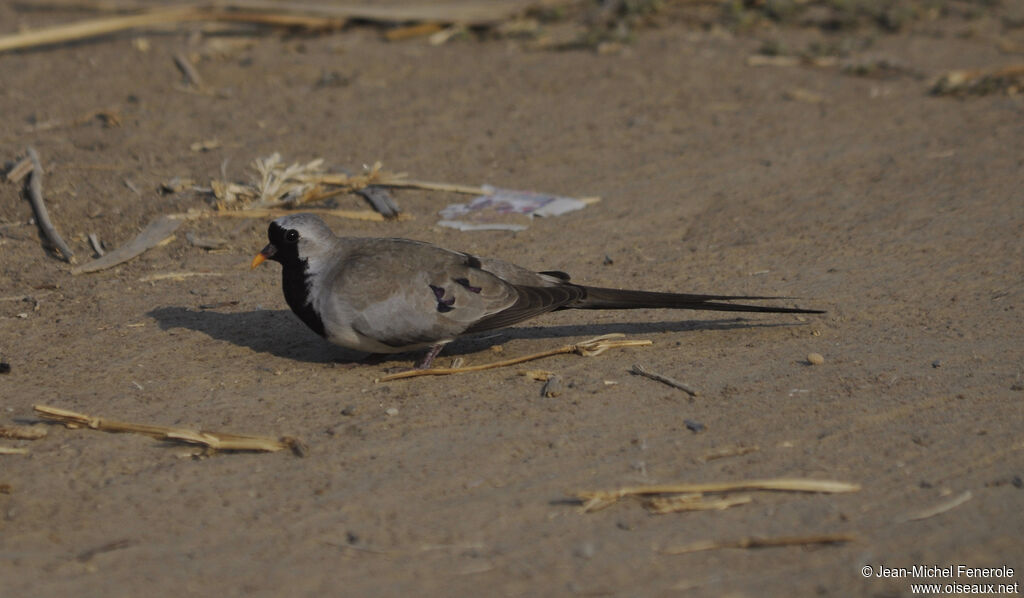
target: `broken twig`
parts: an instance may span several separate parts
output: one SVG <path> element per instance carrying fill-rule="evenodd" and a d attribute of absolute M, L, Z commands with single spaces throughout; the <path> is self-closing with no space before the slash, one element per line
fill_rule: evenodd
<path fill-rule="evenodd" d="M 202 78 L 189 59 L 182 52 L 176 52 L 173 57 L 175 64 L 192 86 L 196 89 L 201 90 L 205 88 L 205 84 Z"/>
<path fill-rule="evenodd" d="M 59 250 L 66 262 L 74 264 L 74 255 L 63 239 L 59 234 L 51 221 L 43 200 L 42 191 L 42 177 L 43 171 L 40 159 L 34 147 L 28 147 L 27 152 L 32 164 L 32 169 L 28 181 L 28 195 L 40 229 L 48 241 Z"/>
<path fill-rule="evenodd" d="M 69 427 L 87 427 L 91 429 L 117 433 L 138 433 L 162 440 L 202 445 L 212 450 L 233 451 L 252 451 L 273 452 L 289 449 L 298 456 L 303 456 L 306 449 L 302 442 L 296 438 L 286 436 L 277 439 L 269 437 L 213 432 L 183 428 L 115 421 L 48 406 L 36 405 L 33 408 L 38 415 L 46 419 L 63 423 Z"/>
<path fill-rule="evenodd" d="M 682 390 L 692 396 L 697 396 L 699 392 L 686 384 L 669 377 L 650 371 L 638 364 L 634 364 L 631 369 L 631 373 L 645 377 L 665 384 L 672 387 Z"/>
<path fill-rule="evenodd" d="M 382 382 L 421 376 L 440 375 L 445 375 L 478 371 L 508 366 L 556 355 L 574 353 L 584 356 L 596 356 L 609 349 L 634 346 L 647 346 L 653 343 L 648 340 L 610 340 L 625 336 L 617 333 L 598 337 L 572 345 L 568 345 L 554 349 L 524 356 L 487 364 L 454 368 L 438 368 L 411 370 L 388 375 L 376 379 L 375 382 Z"/>

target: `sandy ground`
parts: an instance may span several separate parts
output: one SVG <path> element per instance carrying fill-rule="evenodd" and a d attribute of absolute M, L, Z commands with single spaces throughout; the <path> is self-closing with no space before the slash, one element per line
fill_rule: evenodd
<path fill-rule="evenodd" d="M 654 344 L 588 358 L 564 355 L 528 366 L 557 372 L 566 383 L 560 396 L 546 399 L 520 368 L 375 384 L 373 379 L 416 358 L 403 354 L 378 365 L 351 365 L 360 356 L 329 345 L 302 326 L 283 304 L 276 263 L 250 273 L 247 262 L 265 243 L 266 220 L 209 220 L 185 225 L 172 242 L 112 270 L 77 277 L 43 248 L 18 184 L 0 183 L 0 353 L 12 370 L 0 378 L 4 425 L 33 423 L 33 404 L 47 404 L 117 419 L 302 438 L 309 454 L 225 454 L 190 459 L 195 450 L 143 437 L 50 427 L 44 440 L 0 440 L 29 454 L 0 456 L 0 596 L 621 595 L 625 596 L 910 595 L 912 579 L 864 578 L 861 567 L 1012 566 L 1012 578 L 932 578 L 944 583 L 1020 583 L 1024 574 L 1024 452 L 1021 374 L 1024 363 L 1024 100 L 1006 93 L 959 99 L 928 95 L 929 79 L 947 69 L 1007 65 L 1021 58 L 998 51 L 995 35 L 1024 43 L 1024 33 L 995 18 L 926 21 L 900 34 L 773 28 L 736 35 L 674 19 L 642 31 L 619 52 L 533 51 L 517 39 L 460 39 L 436 48 L 419 39 L 390 44 L 374 29 L 356 28 L 325 36 L 258 35 L 251 46 L 197 63 L 213 94 L 187 92 L 171 59 L 177 51 L 203 51 L 210 36 L 149 32 L 147 52 L 132 44 L 139 34 L 0 56 L 0 158 L 12 160 L 33 144 L 47 167 L 45 191 L 54 221 L 83 260 L 92 255 L 84 236 L 94 232 L 111 248 L 128 241 L 154 216 L 208 205 L 197 193 L 158 194 L 171 177 L 244 179 L 251 160 L 271 153 L 353 169 L 377 160 L 417 178 L 603 197 L 584 211 L 535 222 L 524 232 L 460 232 L 435 226 L 437 209 L 462 197 L 421 191 L 395 193 L 411 220 L 381 223 L 330 220 L 335 229 L 352 235 L 413 237 L 542 269 L 563 269 L 584 283 L 663 290 L 791 296 L 829 313 L 819 317 L 656 312 L 559 312 L 493 336 L 458 341 L 441 354 L 474 363 L 533 352 L 616 331 Z M 755 493 L 753 503 L 720 511 L 652 515 L 633 499 L 587 515 L 570 499 L 574 492 L 656 483 L 732 481 L 774 477 L 828 478 L 862 485 L 851 494 Z M 751 67 L 745 60 L 769 39 L 796 48 L 839 39 L 863 40 L 849 60 L 884 59 L 907 70 L 885 77 L 856 77 L 837 67 Z M 671 556 L 664 550 L 697 541 L 828 533 L 855 534 L 846 545 L 718 550 Z M 28 12 L 0 3 L 3 31 L 82 18 L 81 13 Z M 627 372 L 634 362 L 696 386 L 698 398 Z M 184 233 L 227 239 L 223 251 L 193 248 Z M 932 518 L 906 519 L 969 494 L 966 502 Z M 149 275 L 183 271 L 209 276 L 141 282 Z M 87 116 L 97 110 L 116 111 L 119 127 Z M 221 147 L 197 153 L 189 145 L 212 138 Z M 363 209 L 361 198 L 344 195 L 337 207 Z M 713 460 L 706 456 L 740 447 L 753 452 Z M 822 366 L 804 362 L 810 351 L 825 356 Z"/>

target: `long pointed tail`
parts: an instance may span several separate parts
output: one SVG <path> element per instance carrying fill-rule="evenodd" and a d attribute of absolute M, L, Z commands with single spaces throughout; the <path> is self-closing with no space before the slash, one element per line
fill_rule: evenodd
<path fill-rule="evenodd" d="M 776 313 L 806 313 L 811 314 L 826 313 L 822 310 L 729 303 L 720 302 L 733 300 L 750 301 L 786 299 L 782 297 L 752 296 L 706 295 L 671 293 L 615 289 L 585 286 L 586 295 L 575 302 L 565 305 L 565 308 L 584 309 L 626 309 L 659 308 L 719 311 Z"/>

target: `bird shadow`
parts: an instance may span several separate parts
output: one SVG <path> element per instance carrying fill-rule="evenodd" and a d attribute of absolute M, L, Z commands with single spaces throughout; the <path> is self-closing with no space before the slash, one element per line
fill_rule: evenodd
<path fill-rule="evenodd" d="M 155 308 L 146 314 L 155 319 L 162 331 L 182 328 L 200 332 L 212 338 L 283 358 L 312 363 L 353 363 L 366 361 L 366 354 L 332 345 L 306 328 L 287 310 L 258 310 L 238 312 L 224 312 L 193 309 L 177 306 Z M 800 322 L 759 322 L 736 318 L 728 319 L 643 322 L 635 322 L 519 327 L 479 333 L 463 337 L 446 347 L 445 355 L 462 355 L 475 353 L 494 345 L 514 340 L 597 336 L 616 333 L 631 335 L 653 334 L 671 332 L 704 331 L 801 326 Z"/>
<path fill-rule="evenodd" d="M 358 361 L 361 354 L 336 347 L 326 342 L 299 322 L 289 310 L 258 310 L 238 312 L 225 312 L 196 309 L 178 306 L 167 306 L 151 310 L 146 314 L 155 319 L 161 330 L 186 329 L 203 333 L 211 338 L 248 348 L 256 352 L 270 354 L 291 360 L 314 363 L 329 363 L 339 361 Z"/>
<path fill-rule="evenodd" d="M 725 319 L 642 322 L 625 322 L 571 325 L 537 326 L 510 328 L 480 333 L 460 339 L 445 349 L 445 354 L 458 355 L 477 352 L 493 345 L 514 340 L 575 337 L 592 337 L 613 334 L 634 335 L 656 334 L 672 332 L 717 331 L 741 329 L 787 327 L 805 325 L 799 322 L 786 323 L 753 321 L 734 317 Z"/>

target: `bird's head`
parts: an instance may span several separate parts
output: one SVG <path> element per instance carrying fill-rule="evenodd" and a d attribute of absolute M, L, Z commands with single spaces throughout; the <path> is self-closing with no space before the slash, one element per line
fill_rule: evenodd
<path fill-rule="evenodd" d="M 336 237 L 329 227 L 316 215 L 304 213 L 287 215 L 272 221 L 268 228 L 269 243 L 255 256 L 250 266 L 254 268 L 267 260 L 277 261 L 284 266 L 297 265 L 303 261 L 315 260 L 327 254 L 333 247 Z"/>

